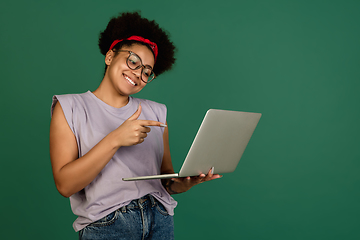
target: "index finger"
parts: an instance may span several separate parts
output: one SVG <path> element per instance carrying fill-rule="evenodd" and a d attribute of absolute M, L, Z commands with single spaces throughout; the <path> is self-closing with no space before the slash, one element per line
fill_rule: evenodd
<path fill-rule="evenodd" d="M 157 121 L 149 120 L 138 120 L 140 123 L 140 125 L 145 126 L 156 126 L 163 127 L 167 127 L 167 125 Z"/>

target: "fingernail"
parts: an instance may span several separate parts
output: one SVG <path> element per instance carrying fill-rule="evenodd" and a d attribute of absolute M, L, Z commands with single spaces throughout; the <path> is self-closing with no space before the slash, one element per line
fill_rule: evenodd
<path fill-rule="evenodd" d="M 161 127 L 166 127 L 168 126 L 164 124 L 160 124 Z"/>

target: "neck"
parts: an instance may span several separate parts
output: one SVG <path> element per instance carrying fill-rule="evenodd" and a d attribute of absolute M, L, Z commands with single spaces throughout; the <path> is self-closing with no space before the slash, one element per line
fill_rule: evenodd
<path fill-rule="evenodd" d="M 95 96 L 107 104 L 111 106 L 116 108 L 120 108 L 126 105 L 129 101 L 129 96 L 122 95 L 115 90 L 112 86 L 109 86 L 109 81 L 106 81 L 105 76 L 104 78 L 99 86 L 93 93 Z"/>

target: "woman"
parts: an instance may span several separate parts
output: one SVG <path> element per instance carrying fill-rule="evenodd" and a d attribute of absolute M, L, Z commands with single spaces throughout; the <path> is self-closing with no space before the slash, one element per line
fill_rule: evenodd
<path fill-rule="evenodd" d="M 179 179 L 155 180 L 124 182 L 121 178 L 135 176 L 174 173 L 170 155 L 165 105 L 143 99 L 134 98 L 130 96 L 140 91 L 157 76 L 170 69 L 175 61 L 174 54 L 174 46 L 165 32 L 153 21 L 149 21 L 136 13 L 124 13 L 110 20 L 106 29 L 100 34 L 99 43 L 100 50 L 105 57 L 105 76 L 96 91 L 77 94 L 57 95 L 53 97 L 51 126 L 50 127 L 50 154 L 54 178 L 58 191 L 65 197 L 69 197 L 73 213 L 78 216 L 73 225 L 75 231 L 79 231 L 79 239 L 173 239 L 173 215 L 176 202 L 170 195 L 186 191 L 196 184 L 221 177 L 210 173 Z"/>

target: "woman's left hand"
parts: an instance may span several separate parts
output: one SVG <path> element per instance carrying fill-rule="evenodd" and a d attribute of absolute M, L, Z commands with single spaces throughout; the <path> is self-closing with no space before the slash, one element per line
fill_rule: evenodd
<path fill-rule="evenodd" d="M 212 180 L 217 179 L 222 177 L 222 175 L 216 174 L 212 174 L 212 169 L 210 169 L 208 173 L 205 175 L 206 174 L 201 174 L 198 176 L 179 178 L 173 178 L 169 181 L 173 181 L 173 183 L 168 185 L 170 186 L 169 187 L 168 191 L 172 194 L 185 192 L 187 191 L 194 186 L 201 183 Z"/>

